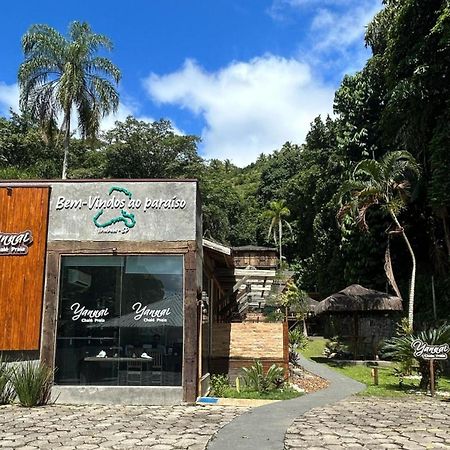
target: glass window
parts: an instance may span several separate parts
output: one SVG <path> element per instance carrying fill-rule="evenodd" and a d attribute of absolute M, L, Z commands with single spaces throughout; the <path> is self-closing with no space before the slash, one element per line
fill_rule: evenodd
<path fill-rule="evenodd" d="M 62 266 L 57 337 L 55 381 L 59 384 L 115 385 L 154 385 L 181 386 L 183 331 L 183 256 L 66 256 L 62 257 Z"/>

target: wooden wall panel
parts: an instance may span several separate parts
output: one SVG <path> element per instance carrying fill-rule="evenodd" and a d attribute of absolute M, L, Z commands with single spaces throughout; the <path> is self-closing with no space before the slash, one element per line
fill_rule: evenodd
<path fill-rule="evenodd" d="M 33 233 L 33 242 L 29 247 L 28 255 L 19 256 L 8 256 L 0 255 L 0 350 L 39 350 L 41 323 L 41 317 L 44 277 L 48 216 L 49 194 L 49 187 L 20 187 L 8 188 L 0 187 L 0 232 L 13 233 L 29 230 Z"/>

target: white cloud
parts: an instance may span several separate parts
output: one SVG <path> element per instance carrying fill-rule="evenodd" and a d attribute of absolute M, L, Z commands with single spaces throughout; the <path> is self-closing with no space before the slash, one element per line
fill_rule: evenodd
<path fill-rule="evenodd" d="M 352 73 L 362 68 L 370 53 L 364 46 L 364 36 L 366 27 L 373 17 L 382 7 L 382 0 L 274 0 L 267 12 L 274 20 L 282 22 L 298 22 L 299 26 L 309 30 L 298 43 L 298 58 L 307 62 L 318 71 L 333 74 L 335 80 L 340 80 L 345 73 Z"/>
<path fill-rule="evenodd" d="M 274 20 L 282 22 L 292 21 L 292 12 L 301 14 L 308 10 L 312 10 L 316 8 L 322 8 L 327 6 L 338 7 L 346 7 L 352 4 L 357 5 L 359 0 L 273 0 L 272 4 L 266 11 Z"/>
<path fill-rule="evenodd" d="M 177 105 L 202 117 L 206 124 L 202 132 L 203 150 L 208 158 L 229 159 L 241 166 L 252 163 L 260 153 L 269 153 L 278 148 L 287 140 L 299 143 L 303 141 L 312 121 L 317 115 L 330 113 L 334 91 L 332 87 L 325 86 L 313 77 L 309 66 L 294 59 L 288 59 L 271 55 L 267 55 L 245 62 L 234 62 L 216 72 L 207 72 L 194 61 L 188 59 L 180 70 L 164 75 L 151 74 L 145 81 L 145 85 L 152 99 L 161 103 Z"/>
<path fill-rule="evenodd" d="M 12 108 L 15 112 L 19 112 L 19 89 L 17 83 L 9 85 L 1 81 L 0 82 L 0 116 L 9 116 L 10 108 Z"/>
<path fill-rule="evenodd" d="M 312 35 L 316 43 L 314 47 L 315 50 L 332 50 L 333 52 L 342 53 L 352 45 L 356 43 L 362 44 L 365 31 L 367 25 L 373 17 L 380 9 L 380 1 L 368 0 L 359 3 L 348 10 L 342 11 L 334 11 L 331 9 L 319 8 L 312 21 L 311 26 Z"/>

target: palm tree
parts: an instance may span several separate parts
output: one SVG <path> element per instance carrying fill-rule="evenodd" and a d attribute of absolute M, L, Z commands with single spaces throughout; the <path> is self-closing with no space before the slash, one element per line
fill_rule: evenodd
<path fill-rule="evenodd" d="M 366 213 L 369 208 L 376 205 L 381 206 L 391 217 L 396 227 L 392 233 L 399 233 L 404 239 L 412 260 L 412 270 L 410 282 L 409 297 L 408 320 L 411 330 L 413 326 L 413 319 L 416 267 L 416 258 L 412 247 L 403 227 L 399 222 L 398 215 L 405 207 L 409 194 L 410 184 L 408 180 L 409 175 L 419 176 L 419 168 L 414 158 L 409 152 L 403 151 L 387 152 L 380 161 L 370 159 L 362 160 L 356 165 L 351 179 L 343 183 L 339 194 L 341 207 L 338 214 L 340 222 L 347 216 L 355 217 L 358 224 L 363 230 L 367 231 Z M 391 284 L 395 284 L 389 276 Z"/>
<path fill-rule="evenodd" d="M 290 216 L 290 211 L 285 205 L 285 201 L 283 200 L 279 201 L 275 200 L 269 203 L 269 209 L 263 214 L 271 220 L 270 226 L 269 227 L 267 239 L 270 239 L 271 234 L 273 234 L 274 243 L 279 245 L 280 266 L 282 262 L 282 245 L 283 227 L 283 223 L 287 227 L 292 235 L 292 229 L 290 224 L 284 218 Z M 277 235 L 277 230 L 278 232 L 278 238 Z"/>
<path fill-rule="evenodd" d="M 112 43 L 106 36 L 94 33 L 88 24 L 74 21 L 69 25 L 69 38 L 67 39 L 53 28 L 46 25 L 32 25 L 22 38 L 22 46 L 25 58 L 19 68 L 18 77 L 20 89 L 20 101 L 21 109 L 28 112 L 44 127 L 55 123 L 62 117 L 61 131 L 64 135 L 64 155 L 62 173 L 63 180 L 67 177 L 68 156 L 71 128 L 71 118 L 73 112 L 77 115 L 78 127 L 83 138 L 96 136 L 102 117 L 117 110 L 119 99 L 116 88 L 121 76 L 119 69 L 107 58 L 95 55 L 100 49 L 112 50 Z"/>

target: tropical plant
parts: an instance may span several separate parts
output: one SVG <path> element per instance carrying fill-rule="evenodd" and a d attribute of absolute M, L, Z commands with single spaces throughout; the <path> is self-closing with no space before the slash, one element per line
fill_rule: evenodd
<path fill-rule="evenodd" d="M 285 308 L 285 320 L 288 321 L 288 314 L 292 313 L 296 320 L 301 320 L 303 323 L 303 334 L 307 337 L 306 319 L 308 310 L 308 296 L 306 292 L 298 288 L 297 284 L 293 280 L 289 280 L 283 292 L 278 297 L 276 300 L 277 304 Z"/>
<path fill-rule="evenodd" d="M 288 334 L 289 338 L 289 342 L 290 346 L 291 346 L 297 350 L 303 350 L 308 344 L 308 339 L 300 328 L 300 327 L 296 326 L 290 330 Z"/>
<path fill-rule="evenodd" d="M 284 200 L 274 200 L 269 203 L 269 209 L 265 211 L 264 215 L 270 219 L 270 224 L 268 232 L 267 239 L 270 239 L 272 233 L 274 241 L 279 247 L 280 266 L 282 263 L 282 249 L 283 227 L 284 224 L 292 235 L 292 228 L 288 221 L 283 217 L 289 217 L 290 211 L 286 206 Z"/>
<path fill-rule="evenodd" d="M 435 345 L 448 344 L 450 341 L 450 324 L 444 324 L 436 328 L 430 328 L 416 334 L 408 333 L 394 337 L 386 341 L 383 347 L 383 352 L 384 356 L 390 357 L 397 361 L 402 362 L 414 360 L 418 361 L 419 371 L 422 377 L 419 386 L 421 389 L 425 389 L 429 386 L 430 380 L 430 365 L 428 360 L 414 357 L 414 350 L 412 346 L 413 342 L 418 339 L 429 345 Z M 436 375 L 440 374 L 439 373 L 439 361 L 433 360 Z"/>
<path fill-rule="evenodd" d="M 406 352 L 402 354 L 400 352 L 396 358 L 400 366 L 396 372 L 400 379 L 406 375 L 411 375 L 413 370 L 414 365 L 417 363 L 414 357 L 412 352 Z M 400 338 L 404 338 L 408 336 L 412 335 L 413 331 L 410 326 L 407 318 L 402 318 L 397 325 L 396 329 L 396 333 L 395 337 Z M 386 349 L 390 348 L 386 344 Z"/>
<path fill-rule="evenodd" d="M 224 374 L 216 374 L 211 376 L 210 380 L 211 394 L 217 397 L 223 397 L 226 391 L 226 390 L 230 388 L 230 382 L 228 377 Z"/>
<path fill-rule="evenodd" d="M 44 364 L 31 361 L 27 361 L 16 365 L 13 370 L 11 376 L 11 382 L 17 395 L 19 401 L 22 406 L 30 407 L 46 405 L 50 402 L 53 379 L 53 370 Z"/>
<path fill-rule="evenodd" d="M 339 220 L 344 223 L 346 218 L 350 217 L 354 218 L 361 229 L 368 231 L 368 225 L 366 219 L 368 209 L 377 205 L 390 215 L 395 225 L 395 229 L 389 234 L 400 234 L 404 239 L 412 260 L 412 269 L 410 281 L 408 317 L 410 327 L 413 328 L 414 301 L 416 270 L 416 258 L 412 247 L 403 227 L 399 222 L 398 215 L 405 207 L 409 195 L 410 183 L 408 179 L 410 175 L 419 176 L 419 168 L 413 156 L 405 151 L 387 152 L 379 162 L 373 159 L 364 159 L 357 164 L 350 179 L 343 183 L 339 193 L 339 197 L 341 206 L 338 215 Z M 389 253 L 387 253 L 386 270 L 390 283 L 400 296 L 390 265 Z"/>
<path fill-rule="evenodd" d="M 325 344 L 325 347 L 323 351 L 323 355 L 328 358 L 341 359 L 353 359 L 354 355 L 349 351 L 347 344 L 343 342 L 342 338 L 338 336 L 335 336 Z"/>
<path fill-rule="evenodd" d="M 308 344 L 308 339 L 303 330 L 299 329 L 301 328 L 297 326 L 289 330 L 288 334 L 289 338 L 289 362 L 297 366 L 300 365 L 300 360 L 299 356 L 298 351 L 305 349 Z"/>
<path fill-rule="evenodd" d="M 244 373 L 243 379 L 247 388 L 262 393 L 266 393 L 273 389 L 281 387 L 284 383 L 284 370 L 273 363 L 269 368 L 265 374 L 262 363 L 257 359 L 251 367 L 242 369 Z"/>
<path fill-rule="evenodd" d="M 118 109 L 119 99 L 116 88 L 121 76 L 119 69 L 108 59 L 101 56 L 97 56 L 97 52 L 104 49 L 111 50 L 113 45 L 108 37 L 93 32 L 88 24 L 75 21 L 69 25 L 69 40 L 49 25 L 32 25 L 22 38 L 22 47 L 25 58 L 19 69 L 18 76 L 20 91 L 20 103 L 22 111 L 26 111 L 46 129 L 53 126 L 62 115 L 61 133 L 64 133 L 64 155 L 62 171 L 62 179 L 67 178 L 68 157 L 71 129 L 72 110 L 77 114 L 78 127 L 83 138 L 96 136 L 100 125 L 100 118 Z"/>
<path fill-rule="evenodd" d="M 13 401 L 15 397 L 15 393 L 13 388 L 10 382 L 11 372 L 11 368 L 3 361 L 0 355 L 0 405 L 9 404 Z"/>

